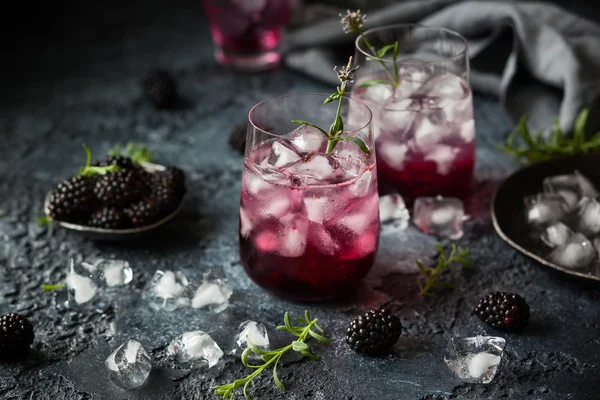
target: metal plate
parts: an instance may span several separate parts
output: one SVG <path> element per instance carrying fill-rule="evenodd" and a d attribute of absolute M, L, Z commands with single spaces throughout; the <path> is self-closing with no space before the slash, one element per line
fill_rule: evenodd
<path fill-rule="evenodd" d="M 109 229 L 86 226 L 57 220 L 53 220 L 53 223 L 63 228 L 77 233 L 90 239 L 98 241 L 108 241 L 113 242 L 134 240 L 145 236 L 174 218 L 181 210 L 186 197 L 184 194 L 178 206 L 173 212 L 162 219 L 150 225 L 138 228 L 118 229 Z M 145 170 L 151 173 L 160 171 L 164 171 L 166 167 L 158 164 L 148 163 L 143 163 L 142 166 Z M 44 203 L 44 212 L 49 218 L 49 209 L 48 207 L 51 191 L 49 191 L 46 196 Z"/>
<path fill-rule="evenodd" d="M 578 170 L 591 180 L 596 187 L 600 189 L 600 154 L 582 154 L 533 164 L 517 171 L 507 178 L 499 187 L 493 199 L 491 212 L 494 227 L 501 238 L 517 250 L 547 267 L 576 278 L 600 284 L 600 275 L 597 266 L 595 270 L 577 271 L 562 267 L 549 261 L 544 258 L 551 250 L 540 241 L 534 240 L 529 235 L 530 229 L 525 219 L 525 205 L 523 201 L 524 196 L 532 195 L 542 191 L 543 179 L 550 176 L 573 173 L 574 170 Z"/>

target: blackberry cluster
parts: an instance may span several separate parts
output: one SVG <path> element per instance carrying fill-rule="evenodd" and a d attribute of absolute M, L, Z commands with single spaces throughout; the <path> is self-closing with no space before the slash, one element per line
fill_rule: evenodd
<path fill-rule="evenodd" d="M 111 156 L 105 159 L 91 164 L 96 167 L 107 167 L 114 165 L 120 167 L 117 171 L 99 174 L 72 177 L 58 184 L 49 197 L 48 208 L 51 219 L 107 229 L 122 229 L 142 227 L 153 224 L 171 213 L 177 208 L 186 192 L 185 172 L 175 167 L 168 167 L 163 171 L 150 173 L 126 156 Z"/>
<path fill-rule="evenodd" d="M 473 311 L 482 321 L 495 328 L 510 331 L 518 331 L 527 325 L 530 315 L 530 308 L 525 299 L 519 295 L 503 292 L 492 292 L 480 299 L 479 303 Z"/>
<path fill-rule="evenodd" d="M 388 310 L 384 309 L 378 310 L 371 310 L 364 314 L 355 318 L 350 324 L 347 330 L 346 339 L 347 344 L 354 350 L 365 355 L 376 355 L 392 347 L 398 341 L 402 328 L 400 321 L 396 316 L 390 314 Z"/>
<path fill-rule="evenodd" d="M 0 317 L 0 361 L 9 361 L 23 356 L 27 354 L 31 345 L 34 340 L 34 330 L 33 326 L 26 317 L 16 313 L 12 313 Z"/>

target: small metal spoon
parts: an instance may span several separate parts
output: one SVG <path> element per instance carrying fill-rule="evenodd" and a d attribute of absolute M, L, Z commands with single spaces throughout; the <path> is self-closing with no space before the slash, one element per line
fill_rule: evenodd
<path fill-rule="evenodd" d="M 74 231 L 90 239 L 100 241 L 112 241 L 112 242 L 133 240 L 142 237 L 171 220 L 181 211 L 186 196 L 184 195 L 177 207 L 173 212 L 153 224 L 137 228 L 117 229 L 110 229 L 93 227 L 72 223 L 56 220 L 52 221 L 59 226 L 68 230 Z M 142 163 L 141 165 L 147 172 L 152 173 L 163 171 L 167 168 L 159 164 L 147 163 Z M 44 211 L 46 216 L 50 217 L 49 210 L 49 200 L 52 190 L 47 193 L 44 203 Z"/>

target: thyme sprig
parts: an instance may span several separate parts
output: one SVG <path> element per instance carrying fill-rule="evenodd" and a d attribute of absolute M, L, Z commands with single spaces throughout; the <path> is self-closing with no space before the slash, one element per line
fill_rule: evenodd
<path fill-rule="evenodd" d="M 397 61 L 400 49 L 398 41 L 384 46 L 378 49 L 370 42 L 364 34 L 364 24 L 366 20 L 366 15 L 360 13 L 360 9 L 352 12 L 348 9 L 346 14 L 340 14 L 342 26 L 344 33 L 357 33 L 373 57 L 367 57 L 367 61 L 375 61 L 379 62 L 388 76 L 389 80 L 383 79 L 372 79 L 363 81 L 358 85 L 362 87 L 372 86 L 380 84 L 389 84 L 394 87 L 398 87 L 400 80 L 399 71 Z M 392 50 L 393 69 L 391 70 L 383 59 Z"/>
<path fill-rule="evenodd" d="M 326 137 L 328 141 L 326 153 L 331 154 L 339 141 L 351 141 L 358 145 L 361 150 L 368 155 L 372 154 L 370 150 L 361 138 L 354 136 L 342 136 L 344 129 L 344 124 L 341 115 L 342 105 L 344 97 L 349 91 L 349 85 L 354 82 L 354 74 L 359 66 L 352 67 L 352 57 L 350 57 L 347 65 L 338 70 L 336 65 L 333 70 L 336 72 L 341 83 L 337 88 L 336 92 L 327 97 L 324 101 L 324 105 L 337 100 L 338 105 L 334 121 L 327 131 L 315 124 L 302 120 L 291 120 L 292 123 L 313 127 L 322 133 Z"/>
<path fill-rule="evenodd" d="M 324 331 L 317 323 L 318 319 L 312 319 L 308 311 L 305 311 L 304 318 L 295 318 L 295 320 L 303 325 L 292 325 L 288 311 L 284 315 L 284 325 L 276 327 L 278 330 L 290 333 L 297 338 L 292 343 L 284 347 L 271 351 L 263 351 L 247 339 L 248 346 L 241 355 L 241 360 L 244 365 L 249 368 L 254 369 L 252 373 L 243 378 L 235 380 L 234 382 L 213 387 L 214 393 L 224 399 L 234 400 L 237 389 L 242 388 L 245 399 L 252 399 L 248 392 L 248 388 L 252 380 L 266 369 L 272 365 L 273 367 L 273 379 L 276 385 L 280 390 L 285 391 L 286 389 L 278 376 L 277 371 L 278 364 L 284 354 L 291 350 L 298 352 L 312 360 L 320 360 L 317 356 L 311 352 L 309 347 L 306 343 L 311 337 L 322 343 L 330 343 L 330 340 L 323 335 Z M 259 365 L 250 364 L 249 360 L 250 352 L 258 355 L 264 362 Z"/>
<path fill-rule="evenodd" d="M 64 283 L 59 283 L 55 284 L 42 284 L 41 286 L 42 290 L 47 291 L 54 291 L 62 289 L 66 287 L 66 284 Z"/>
<path fill-rule="evenodd" d="M 134 162 L 138 164 L 149 162 L 153 159 L 154 153 L 148 149 L 146 145 L 134 142 L 129 142 L 122 148 L 120 144 L 116 144 L 109 152 L 109 156 L 124 156 L 130 158 Z"/>
<path fill-rule="evenodd" d="M 452 263 L 459 263 L 465 266 L 470 267 L 472 264 L 471 254 L 469 249 L 458 247 L 454 244 L 452 244 L 450 255 L 447 258 L 444 248 L 440 245 L 436 245 L 436 247 L 439 251 L 438 264 L 434 267 L 424 267 L 421 262 L 417 260 L 416 263 L 421 273 L 421 276 L 417 277 L 416 281 L 420 291 L 419 295 L 436 296 L 435 294 L 431 292 L 433 288 L 439 287 L 443 287 L 447 288 L 452 287 L 451 283 L 439 281 L 439 274 Z"/>
<path fill-rule="evenodd" d="M 100 175 L 105 175 L 109 173 L 119 172 L 119 166 L 115 164 L 106 167 L 94 166 L 91 165 L 91 161 L 92 157 L 90 148 L 86 144 L 82 144 L 83 147 L 86 153 L 86 162 L 85 166 L 80 169 L 80 176 L 87 176 L 99 174 Z"/>
<path fill-rule="evenodd" d="M 560 126 L 560 121 L 557 117 L 548 138 L 544 136 L 544 129 L 533 134 L 528 127 L 528 116 L 524 115 L 520 120 L 516 128 L 508 137 L 500 149 L 513 157 L 518 161 L 524 163 L 530 163 L 548 160 L 557 157 L 571 155 L 579 153 L 588 153 L 600 150 L 600 132 L 598 132 L 588 139 L 586 138 L 584 130 L 589 113 L 589 108 L 584 108 L 577 116 L 572 136 L 565 133 Z"/>

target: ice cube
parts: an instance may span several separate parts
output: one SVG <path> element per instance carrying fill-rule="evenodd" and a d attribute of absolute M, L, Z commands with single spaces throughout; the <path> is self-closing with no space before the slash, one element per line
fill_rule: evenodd
<path fill-rule="evenodd" d="M 266 201 L 263 202 L 262 206 L 259 210 L 260 214 L 264 216 L 272 216 L 277 218 L 281 218 L 289 212 L 291 205 L 291 200 L 288 196 L 284 194 L 285 195 L 272 196 Z"/>
<path fill-rule="evenodd" d="M 363 197 L 359 202 L 355 203 L 351 210 L 343 212 L 341 217 L 332 223 L 344 227 L 354 233 L 360 235 L 366 232 L 373 223 L 378 220 L 379 214 L 379 201 L 378 194 L 376 193 L 372 195 Z"/>
<path fill-rule="evenodd" d="M 282 168 L 286 168 L 290 166 L 296 162 L 301 159 L 301 156 L 295 152 L 292 148 L 288 147 L 288 145 L 278 141 L 277 141 L 272 144 L 270 153 L 267 159 L 267 164 L 275 167 Z"/>
<path fill-rule="evenodd" d="M 454 100 L 463 99 L 469 95 L 470 91 L 467 83 L 460 77 L 451 73 L 443 73 L 435 75 L 424 84 L 419 92 L 428 96 Z"/>
<path fill-rule="evenodd" d="M 318 249 L 322 254 L 329 255 L 334 255 L 338 251 L 340 247 L 339 243 L 335 240 L 331 234 L 324 225 L 317 223 L 311 222 L 309 225 L 309 234 L 308 239 L 310 244 L 314 247 Z"/>
<path fill-rule="evenodd" d="M 174 357 L 179 363 L 195 363 L 206 364 L 210 369 L 217 364 L 224 354 L 216 342 L 205 332 L 198 330 L 184 333 L 172 341 L 167 348 L 167 352 Z"/>
<path fill-rule="evenodd" d="M 368 194 L 374 181 L 373 170 L 365 170 L 361 176 L 350 186 L 350 190 L 355 197 L 362 197 Z"/>
<path fill-rule="evenodd" d="M 460 149 L 447 145 L 439 144 L 432 148 L 434 149 L 428 151 L 424 158 L 428 161 L 434 161 L 437 165 L 437 173 L 441 175 L 447 175 L 450 171 L 452 169 L 453 163 Z"/>
<path fill-rule="evenodd" d="M 578 269 L 587 267 L 596 260 L 597 254 L 592 244 L 585 236 L 580 233 L 574 233 L 564 244 L 555 248 L 548 257 L 549 260 L 565 268 Z"/>
<path fill-rule="evenodd" d="M 337 208 L 337 204 L 334 198 L 328 197 L 305 197 L 303 200 L 307 211 L 308 219 L 313 222 L 320 223 L 324 221 L 328 217 L 332 216 Z"/>
<path fill-rule="evenodd" d="M 446 124 L 445 118 L 442 112 L 436 112 L 427 115 L 419 119 L 414 126 L 414 131 L 415 145 L 422 151 L 427 151 L 441 142 L 444 137 L 450 133 L 450 130 Z"/>
<path fill-rule="evenodd" d="M 119 386 L 125 389 L 129 390 L 141 387 L 147 380 L 152 368 L 150 357 L 140 343 L 134 340 L 129 340 L 120 346 L 106 358 L 105 364 L 109 371 L 111 379 Z"/>
<path fill-rule="evenodd" d="M 474 120 L 472 119 L 468 119 L 470 120 L 465 121 L 461 124 L 460 131 L 460 135 L 462 139 L 463 139 L 465 143 L 469 143 L 473 141 L 475 137 L 475 127 Z"/>
<path fill-rule="evenodd" d="M 391 194 L 389 195 L 381 196 L 379 200 L 379 209 L 380 221 L 381 223 L 392 222 L 401 229 L 405 229 L 409 226 L 410 214 L 408 209 L 407 209 L 403 199 L 399 194 Z"/>
<path fill-rule="evenodd" d="M 290 139 L 294 146 L 298 149 L 305 152 L 314 151 L 320 151 L 324 152 L 326 149 L 327 140 L 323 133 L 312 127 L 306 126 L 302 126 L 297 129 L 290 135 Z"/>
<path fill-rule="evenodd" d="M 161 270 L 157 270 L 152 279 L 145 289 L 144 295 L 149 301 L 152 308 L 157 309 L 163 309 L 167 311 L 172 311 L 181 306 L 188 306 L 190 301 L 188 291 L 189 282 L 182 271 Z"/>
<path fill-rule="evenodd" d="M 593 198 L 598 196 L 599 194 L 597 190 L 591 182 L 579 171 L 575 170 L 573 174 L 566 174 L 553 176 L 545 178 L 543 182 L 544 188 L 545 191 L 551 193 L 565 193 L 564 196 L 568 196 L 566 200 L 576 197 L 576 201 L 572 200 L 568 203 L 573 206 L 583 197 L 588 197 Z"/>
<path fill-rule="evenodd" d="M 380 104 L 391 98 L 394 92 L 392 86 L 387 84 L 382 84 L 367 86 L 360 86 L 361 82 L 357 82 L 354 96 L 365 102 L 370 103 Z"/>
<path fill-rule="evenodd" d="M 252 228 L 252 224 L 247 212 L 243 209 L 245 208 L 240 208 L 240 234 L 244 237 L 248 237 L 251 232 Z"/>
<path fill-rule="evenodd" d="M 252 196 L 256 196 L 267 190 L 272 188 L 274 186 L 267 180 L 280 181 L 288 180 L 288 177 L 279 171 L 270 170 L 254 164 L 253 170 L 248 169 L 244 171 L 242 187 L 246 189 Z M 258 175 L 259 172 L 261 176 Z"/>
<path fill-rule="evenodd" d="M 556 194 L 540 193 L 537 195 L 525 197 L 524 201 L 526 206 L 526 218 L 529 223 L 537 225 L 556 222 L 563 218 L 566 214 L 568 210 L 568 207 L 564 200 L 564 198 Z"/>
<path fill-rule="evenodd" d="M 577 231 L 588 237 L 592 237 L 600 232 L 600 204 L 596 199 L 585 197 L 583 197 L 578 206 L 577 215 Z"/>
<path fill-rule="evenodd" d="M 467 218 L 464 212 L 464 207 L 461 199 L 438 196 L 436 197 L 420 197 L 415 200 L 413 208 L 413 221 L 416 226 L 425 233 L 443 237 L 447 237 L 454 240 L 458 239 L 463 236 L 462 224 Z"/>
<path fill-rule="evenodd" d="M 78 305 L 85 304 L 94 300 L 99 293 L 99 281 L 100 275 L 93 265 L 86 263 L 77 263 L 71 258 L 69 265 L 65 281 L 66 286 L 68 293 L 68 299 L 69 305 Z"/>
<path fill-rule="evenodd" d="M 382 158 L 385 162 L 388 165 L 394 169 L 399 171 L 403 170 L 405 160 L 408 149 L 408 145 L 404 143 L 398 143 L 390 141 L 387 141 L 378 148 L 378 156 Z"/>
<path fill-rule="evenodd" d="M 283 227 L 281 231 L 279 245 L 277 250 L 281 256 L 288 257 L 298 257 L 304 254 L 306 247 L 308 236 L 308 221 L 301 216 L 291 215 L 281 219 Z"/>
<path fill-rule="evenodd" d="M 349 150 L 347 151 L 342 151 L 338 153 L 334 156 L 338 163 L 340 168 L 345 172 L 347 177 L 358 177 L 366 166 L 363 160 L 357 156 L 355 152 Z"/>
<path fill-rule="evenodd" d="M 401 67 L 399 72 L 400 76 L 400 83 L 396 90 L 395 96 L 398 98 L 405 98 L 417 93 L 425 83 L 429 80 L 431 73 L 431 68 L 427 65 L 406 65 L 408 66 Z"/>
<path fill-rule="evenodd" d="M 451 338 L 444 355 L 444 359 L 448 367 L 462 382 L 486 384 L 491 382 L 495 376 L 502 357 L 504 348 L 506 343 L 505 339 L 498 337 L 480 336 L 475 337 L 459 338 Z"/>
<path fill-rule="evenodd" d="M 233 292 L 231 288 L 225 279 L 215 278 L 209 278 L 207 274 L 203 281 L 196 291 L 191 301 L 192 308 L 205 308 L 212 312 L 218 313 L 221 312 L 227 308 L 229 304 L 229 299 Z"/>
<path fill-rule="evenodd" d="M 339 164 L 332 156 L 316 153 L 312 153 L 306 157 L 303 162 L 296 163 L 293 168 L 293 172 L 299 180 L 307 184 L 313 184 L 326 183 L 334 177 L 336 170 L 339 166 Z"/>
<path fill-rule="evenodd" d="M 599 254 L 600 256 L 600 236 L 598 236 L 594 238 L 593 243 L 595 249 L 598 255 Z"/>
<path fill-rule="evenodd" d="M 547 227 L 544 231 L 541 236 L 541 240 L 549 246 L 552 247 L 562 246 L 566 243 L 573 233 L 571 229 L 568 226 L 561 222 L 558 222 Z"/>
<path fill-rule="evenodd" d="M 270 351 L 270 342 L 267 330 L 263 323 L 251 320 L 243 321 L 239 326 L 237 335 L 235 335 L 233 348 L 230 354 L 241 354 L 248 346 L 248 341 L 260 349 L 266 351 Z"/>
<path fill-rule="evenodd" d="M 118 287 L 128 285 L 133 279 L 133 271 L 128 262 L 123 260 L 114 260 L 102 259 L 96 261 L 94 265 L 101 273 L 104 279 L 105 284 L 109 287 Z"/>

